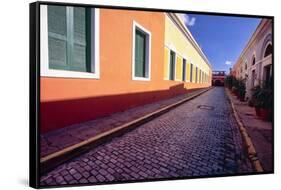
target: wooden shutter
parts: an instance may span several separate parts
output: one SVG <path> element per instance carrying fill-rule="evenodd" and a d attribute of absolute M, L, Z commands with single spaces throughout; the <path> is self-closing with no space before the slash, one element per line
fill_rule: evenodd
<path fill-rule="evenodd" d="M 72 71 L 87 71 L 86 62 L 86 12 L 85 8 L 78 7 L 74 7 L 73 14 L 73 58 L 70 66 Z"/>
<path fill-rule="evenodd" d="M 146 59 L 145 61 L 146 55 L 146 35 L 141 32 L 142 31 L 136 30 L 135 37 L 135 76 L 138 77 L 146 77 L 145 74 L 145 69 L 146 63 L 145 65 Z"/>
<path fill-rule="evenodd" d="M 169 71 L 170 71 L 169 75 L 169 79 L 172 80 L 174 80 L 174 76 L 175 62 L 175 53 L 172 51 L 170 51 L 170 66 Z"/>
<path fill-rule="evenodd" d="M 63 69 L 63 70 L 67 69 L 67 58 L 66 54 L 67 50 L 67 27 L 66 20 L 67 22 L 66 15 L 66 7 L 64 6 L 53 6 L 49 5 L 48 8 L 48 41 L 49 63 L 49 68 L 54 69 Z"/>
<path fill-rule="evenodd" d="M 187 60 L 183 59 L 183 63 L 182 74 L 182 81 L 185 81 L 186 79 L 186 61 Z"/>
<path fill-rule="evenodd" d="M 91 62 L 89 57 L 90 53 L 89 49 L 91 45 L 90 37 L 91 33 L 89 24 L 91 15 L 86 13 L 86 8 L 77 7 L 55 6 L 48 5 L 48 23 L 49 63 L 49 67 L 53 69 L 65 70 L 87 72 L 91 72 Z"/>

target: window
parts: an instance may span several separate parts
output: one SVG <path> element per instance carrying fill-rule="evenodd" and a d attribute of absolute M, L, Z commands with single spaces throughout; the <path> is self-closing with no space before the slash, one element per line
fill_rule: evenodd
<path fill-rule="evenodd" d="M 247 62 L 245 62 L 245 70 L 247 70 Z"/>
<path fill-rule="evenodd" d="M 133 73 L 133 80 L 150 80 L 150 61 L 151 61 L 150 57 L 151 37 L 151 33 L 143 27 L 138 24 L 135 22 L 133 22 Z"/>
<path fill-rule="evenodd" d="M 252 63 L 252 65 L 255 65 L 255 58 L 254 56 Z"/>
<path fill-rule="evenodd" d="M 264 55 L 264 57 L 266 57 L 272 54 L 272 45 L 270 44 L 268 45 L 267 45 Z"/>
<path fill-rule="evenodd" d="M 84 78 L 99 78 L 99 31 L 98 33 L 99 18 L 98 9 L 78 7 L 65 6 L 41 5 L 40 13 L 41 11 L 41 50 L 40 48 L 41 56 L 41 76 L 63 77 Z"/>
<path fill-rule="evenodd" d="M 175 51 L 174 53 L 171 49 L 170 53 L 170 57 L 169 72 L 169 78 L 170 80 L 174 80 L 175 76 Z"/>
<path fill-rule="evenodd" d="M 186 59 L 183 59 L 183 68 L 182 77 L 182 81 L 185 81 L 186 79 Z"/>
<path fill-rule="evenodd" d="M 190 82 L 193 82 L 193 64 L 191 62 L 190 67 Z"/>

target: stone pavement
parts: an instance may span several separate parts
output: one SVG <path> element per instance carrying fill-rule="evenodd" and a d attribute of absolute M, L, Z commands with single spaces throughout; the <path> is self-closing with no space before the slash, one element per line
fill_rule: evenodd
<path fill-rule="evenodd" d="M 210 90 L 198 97 L 185 103 L 145 124 L 121 136 L 116 137 L 105 143 L 61 165 L 42 176 L 40 181 L 42 186 L 48 186 L 64 184 L 73 184 L 113 182 L 150 179 L 160 179 L 178 177 L 207 176 L 240 174 L 253 172 L 251 165 L 248 160 L 238 128 L 234 119 L 231 113 L 231 108 L 228 102 L 223 88 L 218 87 Z"/>
<path fill-rule="evenodd" d="M 199 89 L 197 90 L 192 90 L 188 93 L 183 95 L 179 95 L 173 98 L 168 99 L 149 104 L 143 106 L 139 106 L 125 111 L 116 113 L 111 115 L 90 121 L 69 126 L 41 135 L 40 142 L 40 153 L 41 157 L 43 157 L 63 149 L 70 146 L 78 143 L 109 130 L 116 127 L 141 117 L 145 115 L 153 112 L 168 105 L 175 103 L 183 99 L 193 95 L 205 89 Z"/>
<path fill-rule="evenodd" d="M 228 94 L 231 99 L 238 114 L 238 115 L 246 129 L 248 134 L 250 137 L 253 143 L 257 153 L 257 155 L 265 172 L 272 172 L 273 170 L 273 165 L 272 161 L 273 157 L 273 149 L 272 151 L 273 146 L 272 125 L 273 127 L 272 122 L 264 121 L 257 117 L 255 111 L 254 107 L 252 107 L 248 106 L 247 102 L 242 102 L 240 101 L 227 89 L 229 93 Z"/>

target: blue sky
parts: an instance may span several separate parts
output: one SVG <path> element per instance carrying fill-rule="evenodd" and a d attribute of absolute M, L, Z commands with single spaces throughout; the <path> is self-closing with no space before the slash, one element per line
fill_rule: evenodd
<path fill-rule="evenodd" d="M 253 33 L 258 25 L 261 19 L 254 18 L 238 17 L 220 16 L 208 15 L 192 14 L 188 14 L 183 16 L 185 23 L 191 32 L 193 36 L 205 54 L 212 65 L 213 70 L 225 70 L 228 74 L 229 68 L 233 66 Z"/>

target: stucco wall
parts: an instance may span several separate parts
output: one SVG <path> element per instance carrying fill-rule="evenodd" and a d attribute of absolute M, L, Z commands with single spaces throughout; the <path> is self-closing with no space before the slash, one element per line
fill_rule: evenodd
<path fill-rule="evenodd" d="M 266 65 L 272 64 L 272 57 L 268 57 L 267 59 L 263 58 L 265 50 L 267 44 L 270 43 L 272 44 L 272 24 L 270 19 L 263 19 L 252 36 L 250 40 L 240 56 L 237 62 L 234 66 L 233 69 L 236 74 L 236 77 L 242 79 L 246 79 L 246 97 L 250 98 L 251 94 L 251 89 L 256 85 L 261 84 L 264 79 L 263 76 L 264 76 L 263 69 Z M 253 58 L 255 58 L 255 64 L 252 66 Z M 256 76 L 253 76 L 253 70 L 255 70 Z M 245 69 L 245 64 L 247 64 L 247 69 Z"/>
<path fill-rule="evenodd" d="M 64 126 L 81 122 L 93 119 L 136 106 L 171 97 L 177 94 L 184 93 L 189 89 L 207 87 L 209 84 L 203 84 L 197 85 L 193 84 L 187 85 L 185 83 L 174 81 L 167 81 L 163 80 L 164 60 L 164 51 L 165 17 L 163 13 L 158 12 L 138 11 L 134 11 L 107 9 L 100 9 L 100 79 L 94 79 L 61 78 L 45 77 L 41 77 L 41 102 L 40 106 L 41 120 L 41 132 L 45 132 L 64 127 Z M 151 32 L 151 81 L 136 81 L 132 80 L 132 40 L 133 20 Z"/>

